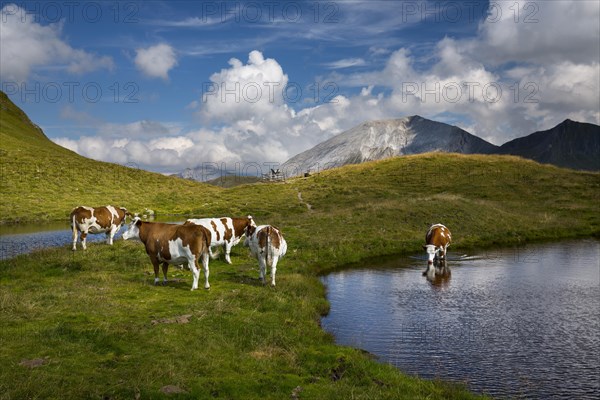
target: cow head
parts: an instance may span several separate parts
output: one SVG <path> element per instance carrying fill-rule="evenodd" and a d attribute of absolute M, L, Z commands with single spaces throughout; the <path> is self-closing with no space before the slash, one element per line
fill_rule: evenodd
<path fill-rule="evenodd" d="M 257 226 L 254 221 L 252 216 L 250 215 L 248 215 L 247 218 L 247 227 L 253 227 L 255 228 Z"/>
<path fill-rule="evenodd" d="M 432 244 L 427 244 L 429 245 L 423 245 L 423 247 L 426 251 L 428 256 L 428 264 L 433 264 L 434 259 L 437 252 L 438 252 L 439 248 Z"/>
<path fill-rule="evenodd" d="M 123 217 L 122 218 L 121 225 L 123 225 L 126 221 L 127 217 L 133 218 L 133 214 L 129 212 L 126 208 L 122 207 L 119 207 L 119 210 L 123 213 Z"/>
<path fill-rule="evenodd" d="M 141 219 L 137 216 L 132 220 L 127 230 L 124 232 L 122 236 L 124 240 L 132 239 L 140 239 L 139 236 L 139 229 L 142 223 Z"/>

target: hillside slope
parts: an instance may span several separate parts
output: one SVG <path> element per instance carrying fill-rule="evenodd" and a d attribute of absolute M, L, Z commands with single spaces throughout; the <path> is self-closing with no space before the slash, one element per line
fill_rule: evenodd
<path fill-rule="evenodd" d="M 457 127 L 423 118 L 419 116 L 413 116 L 398 119 L 375 121 L 369 121 L 337 135 L 293 157 L 284 163 L 281 168 L 287 175 L 298 175 L 307 171 L 318 171 L 349 164 L 354 164 L 401 155 L 417 154 L 436 151 L 469 154 L 478 154 L 493 153 L 497 147 Z"/>
<path fill-rule="evenodd" d="M 585 170 L 600 171 L 600 126 L 594 124 L 577 122 L 568 119 L 548 130 L 535 132 L 527 136 L 515 139 L 504 144 L 491 153 L 516 155 L 543 163 L 551 164 L 563 167 Z"/>
<path fill-rule="evenodd" d="M 113 204 L 127 207 L 134 211 L 148 207 L 160 213 L 180 213 L 190 209 L 181 208 L 179 204 L 186 203 L 188 207 L 190 197 L 200 203 L 205 195 L 219 191 L 216 187 L 180 179 L 171 178 L 145 171 L 93 160 L 83 157 L 50 141 L 44 134 L 4 93 L 0 92 L 0 169 L 1 173 L 0 188 L 2 195 L 0 202 L 0 222 L 48 219 L 55 219 L 67 216 L 72 208 L 80 204 L 95 205 Z"/>

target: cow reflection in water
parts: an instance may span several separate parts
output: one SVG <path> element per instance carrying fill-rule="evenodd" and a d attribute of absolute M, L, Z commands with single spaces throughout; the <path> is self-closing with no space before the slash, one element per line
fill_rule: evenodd
<path fill-rule="evenodd" d="M 447 266 L 445 258 L 444 260 L 436 260 L 433 264 L 429 264 L 426 270 L 423 274 L 433 287 L 446 288 L 449 284 L 451 276 L 451 272 L 450 267 Z"/>
<path fill-rule="evenodd" d="M 426 234 L 425 240 L 426 244 L 422 246 L 426 250 L 428 257 L 428 263 L 426 271 L 423 274 L 433 286 L 444 287 L 448 285 L 450 277 L 450 270 L 446 263 L 446 251 L 452 240 L 452 236 L 448 228 L 440 223 L 431 225 Z"/>

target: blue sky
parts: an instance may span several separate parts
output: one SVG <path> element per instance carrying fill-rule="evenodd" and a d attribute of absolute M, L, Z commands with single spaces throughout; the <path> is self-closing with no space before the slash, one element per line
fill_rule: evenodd
<path fill-rule="evenodd" d="M 439 1 L 209 2 L 171 1 L 127 2 L 2 2 L 0 69 L 2 88 L 55 142 L 89 157 L 169 174 L 207 163 L 277 163 L 365 120 L 401 117 L 414 114 L 457 125 L 496 144 L 542 129 L 547 129 L 567 118 L 599 124 L 600 94 L 600 2 L 594 1 L 553 1 L 449 2 Z"/>

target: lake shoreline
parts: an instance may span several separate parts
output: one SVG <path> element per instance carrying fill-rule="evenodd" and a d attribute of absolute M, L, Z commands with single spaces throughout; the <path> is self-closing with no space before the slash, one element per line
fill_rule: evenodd
<path fill-rule="evenodd" d="M 546 236 L 542 234 L 528 239 L 496 237 L 490 240 L 483 240 L 465 245 L 450 245 L 447 251 L 457 251 L 464 252 L 476 250 L 491 250 L 496 249 L 520 247 L 537 244 L 541 244 L 581 239 L 600 240 L 600 231 L 591 233 L 585 232 L 576 232 L 572 234 L 558 236 L 548 235 Z M 326 268 L 316 268 L 315 272 L 318 277 L 324 276 L 330 273 L 345 270 L 350 270 L 358 268 L 364 268 L 365 263 L 379 262 L 400 257 L 408 257 L 423 253 L 419 244 L 410 248 L 405 248 L 397 252 L 381 255 L 364 257 L 358 261 Z M 421 244 L 425 244 L 424 239 Z M 426 268 L 426 261 L 424 266 Z"/>
<path fill-rule="evenodd" d="M 554 231 L 552 235 L 542 232 L 535 232 L 534 236 L 529 238 L 516 236 L 512 236 L 502 235 L 492 238 L 479 239 L 475 237 L 471 237 L 468 244 L 453 244 L 448 248 L 452 251 L 464 251 L 485 250 L 508 246 L 515 247 L 523 246 L 531 244 L 546 243 L 570 239 L 600 239 L 600 230 L 593 232 L 584 231 L 580 232 L 571 232 L 557 236 Z M 348 269 L 359 268 L 367 261 L 372 262 L 386 259 L 419 254 L 420 250 L 420 245 L 416 244 L 410 248 L 406 247 L 391 253 L 372 256 L 366 256 L 358 261 L 337 265 L 323 269 L 318 267 L 313 270 L 317 276 L 322 276 L 332 272 Z M 59 220 L 57 221 L 50 221 L 40 224 L 42 228 L 53 223 L 60 223 L 64 222 L 68 228 L 69 220 Z M 4 233 L 0 234 L 0 242 L 3 236 L 24 235 L 30 234 L 30 232 L 22 233 Z M 151 221 L 161 222 L 162 217 L 180 216 L 183 220 L 191 216 L 177 215 L 161 215 L 160 219 Z M 2 225 L 1 227 L 12 227 L 17 228 L 21 225 L 29 225 L 31 224 L 14 223 L 16 224 Z M 47 232 L 63 232 L 65 227 L 61 229 L 44 230 L 33 233 Z M 59 247 L 62 245 L 52 245 L 45 247 L 41 247 L 34 249 L 34 251 L 54 247 Z M 103 238 L 104 235 L 99 234 L 95 235 L 90 235 L 90 238 L 99 237 Z M 119 237 L 127 224 L 117 233 Z M 177 222 L 167 221 L 170 223 L 179 223 L 181 224 L 186 221 Z M 70 241 L 63 244 L 70 247 Z M 1 254 L 0 259 L 6 259 Z"/>

